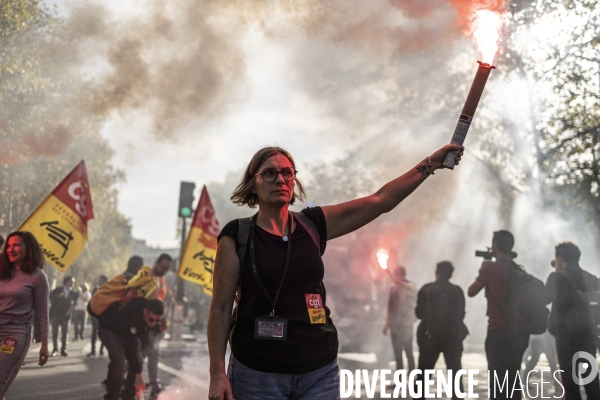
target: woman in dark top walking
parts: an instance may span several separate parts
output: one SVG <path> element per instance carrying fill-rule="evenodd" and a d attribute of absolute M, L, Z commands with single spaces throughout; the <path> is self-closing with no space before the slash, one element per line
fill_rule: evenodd
<path fill-rule="evenodd" d="M 220 233 L 214 271 L 213 293 L 208 324 L 208 340 L 210 359 L 210 381 L 209 396 L 210 400 L 233 399 L 339 399 L 339 382 L 337 361 L 338 337 L 326 303 L 326 292 L 323 284 L 324 266 L 321 258 L 327 241 L 359 229 L 382 214 L 390 211 L 417 188 L 427 177 L 442 166 L 442 161 L 448 152 L 456 150 L 462 155 L 462 147 L 448 144 L 423 160 L 414 168 L 384 186 L 373 195 L 336 205 L 307 208 L 299 213 L 291 213 L 288 206 L 303 200 L 305 193 L 296 176 L 295 163 L 290 153 L 280 147 L 265 147 L 254 155 L 231 199 L 234 203 L 260 209 L 250 220 L 235 220 L 228 223 Z M 231 332 L 231 312 L 237 290 L 239 297 L 236 322 Z M 232 352 L 226 374 L 225 361 L 226 345 L 230 337 Z"/>
<path fill-rule="evenodd" d="M 34 314 L 35 334 L 36 343 L 42 342 L 39 354 L 39 366 L 45 365 L 49 357 L 48 346 L 48 303 L 49 291 L 47 277 L 43 271 L 44 259 L 41 247 L 33 235 L 29 232 L 14 232 L 8 235 L 5 246 L 0 257 L 0 400 L 4 397 L 20 369 L 28 350 L 31 340 L 31 329 L 30 320 Z"/>

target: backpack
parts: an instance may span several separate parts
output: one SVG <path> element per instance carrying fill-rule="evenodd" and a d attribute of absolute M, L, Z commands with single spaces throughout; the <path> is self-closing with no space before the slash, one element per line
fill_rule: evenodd
<path fill-rule="evenodd" d="M 504 307 L 499 307 L 492 296 L 492 299 L 500 310 L 511 334 L 518 339 L 533 334 L 542 334 L 547 330 L 549 310 L 546 306 L 548 302 L 548 297 L 544 283 L 540 280 L 529 274 L 525 271 L 524 267 L 518 265 L 512 261 L 504 260 L 499 261 L 508 266 L 510 273 L 508 289 Z"/>
<path fill-rule="evenodd" d="M 240 269 L 238 288 L 236 292 L 235 301 L 235 307 L 232 313 L 230 325 L 230 336 L 234 328 L 237 318 L 237 311 L 239 302 L 241 298 L 242 276 L 242 269 L 245 258 L 247 245 L 250 229 L 250 222 L 252 217 L 247 217 L 238 219 L 237 246 L 237 253 Z M 292 212 L 295 220 L 299 222 L 309 234 L 319 250 L 320 255 L 321 254 L 320 235 L 317 227 L 313 221 L 305 214 L 301 212 Z"/>
<path fill-rule="evenodd" d="M 461 294 L 458 288 L 451 284 L 437 286 L 427 291 L 427 306 L 425 322 L 426 329 L 425 335 L 430 338 L 445 338 L 450 337 L 454 334 L 458 334 L 461 340 L 466 336 L 463 327 L 464 301 L 461 301 Z"/>
<path fill-rule="evenodd" d="M 584 281 L 585 290 L 579 290 L 577 287 L 570 274 L 563 270 L 558 272 L 561 275 L 566 278 L 566 279 L 577 293 L 582 301 L 582 306 L 586 308 L 590 323 L 594 328 L 595 335 L 600 338 L 600 291 L 597 290 L 597 278 L 591 274 L 586 274 L 588 279 Z M 590 284 L 589 281 L 589 276 L 594 277 L 594 283 Z"/>
<path fill-rule="evenodd" d="M 150 267 L 144 266 L 135 276 L 128 272 L 118 275 L 97 289 L 93 295 L 87 306 L 88 313 L 93 316 L 98 317 L 110 307 L 116 304 L 122 305 L 127 303 L 136 298 L 148 298 L 157 287 L 157 280 L 152 275 L 152 271 Z"/>

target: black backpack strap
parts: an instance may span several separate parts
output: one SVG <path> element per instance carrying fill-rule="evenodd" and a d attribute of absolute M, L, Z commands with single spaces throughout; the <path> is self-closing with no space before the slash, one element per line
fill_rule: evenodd
<path fill-rule="evenodd" d="M 242 275 L 242 268 L 244 263 L 246 252 L 247 245 L 249 234 L 251 217 L 247 217 L 238 219 L 239 223 L 237 237 L 237 255 L 239 260 L 240 266 L 239 276 L 238 293 L 238 302 L 241 295 Z"/>
<path fill-rule="evenodd" d="M 242 269 L 245 258 L 247 245 L 249 234 L 251 217 L 238 219 L 238 229 L 236 241 L 237 254 L 239 262 L 239 279 L 238 286 L 235 298 L 235 306 L 232 312 L 230 323 L 230 331 L 229 340 L 231 343 L 231 337 L 237 321 L 237 315 L 238 305 L 241 298 L 242 276 Z"/>
<path fill-rule="evenodd" d="M 297 221 L 301 224 L 310 235 L 318 249 L 320 255 L 321 253 L 320 238 L 320 234 L 318 229 L 315 223 L 307 215 L 302 212 L 295 212 L 291 211 Z"/>

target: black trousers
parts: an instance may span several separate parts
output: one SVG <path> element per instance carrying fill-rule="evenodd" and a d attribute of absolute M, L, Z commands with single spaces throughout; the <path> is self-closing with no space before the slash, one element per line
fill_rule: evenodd
<path fill-rule="evenodd" d="M 99 337 L 106 348 L 108 352 L 109 360 L 107 379 L 106 380 L 107 392 L 103 399 L 108 400 L 133 399 L 136 395 L 134 383 L 135 383 L 135 373 L 129 368 L 125 382 L 123 382 L 123 376 L 125 365 L 125 357 L 123 345 L 123 339 L 117 334 L 107 329 L 99 327 Z M 124 383 L 124 387 L 121 391 L 121 389 Z"/>
<path fill-rule="evenodd" d="M 90 316 L 92 324 L 91 341 L 91 351 L 94 355 L 96 351 L 96 343 L 98 336 L 99 323 L 98 318 L 94 317 L 95 316 Z M 104 347 L 104 344 L 100 341 L 101 346 L 100 347 L 100 351 L 101 353 Z"/>
<path fill-rule="evenodd" d="M 596 354 L 596 347 L 595 338 L 585 338 L 584 336 L 570 337 L 561 337 L 560 335 L 556 337 L 556 346 L 560 369 L 562 370 L 561 375 L 562 380 L 565 391 L 565 400 L 581 400 L 580 387 L 573 379 L 573 373 L 572 369 L 573 363 L 573 358 L 576 353 L 581 351 L 589 353 L 595 360 Z M 597 371 L 595 377 L 592 381 L 584 386 L 588 400 L 600 400 L 600 383 Z M 583 362 L 587 361 L 584 359 L 578 359 Z"/>
<path fill-rule="evenodd" d="M 488 372 L 490 375 L 490 399 L 521 399 L 522 392 L 520 382 L 516 376 L 519 372 L 523 355 L 528 345 L 529 335 L 516 338 L 506 329 L 500 329 L 496 330 L 488 330 L 485 342 L 485 348 L 488 365 Z"/>
<path fill-rule="evenodd" d="M 65 351 L 67 347 L 68 330 L 70 318 L 70 314 L 65 316 L 53 317 L 51 319 L 52 332 L 53 350 L 58 350 L 58 330 L 60 326 L 61 332 L 61 351 Z"/>
<path fill-rule="evenodd" d="M 443 354 L 447 370 L 451 370 L 454 374 L 462 368 L 461 358 L 463 349 L 462 342 L 455 339 L 443 338 L 430 338 L 418 336 L 417 340 L 419 345 L 419 351 L 418 368 L 422 371 L 429 369 L 434 369 L 436 363 L 440 355 Z M 460 385 L 461 392 L 464 392 L 461 380 Z M 423 375 L 419 375 L 418 379 L 422 380 Z M 453 395 L 454 400 L 459 398 Z"/>

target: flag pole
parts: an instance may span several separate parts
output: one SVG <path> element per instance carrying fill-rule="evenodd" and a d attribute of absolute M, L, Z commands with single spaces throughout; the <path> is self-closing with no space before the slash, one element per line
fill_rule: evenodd
<path fill-rule="evenodd" d="M 184 280 L 177 274 L 171 297 L 171 303 L 167 312 L 169 311 L 172 305 L 174 309 L 171 322 L 172 329 L 171 330 L 171 339 L 169 343 L 169 347 L 180 348 L 186 346 L 182 339 L 183 321 L 183 308 L 184 286 Z M 182 232 L 181 239 L 180 260 L 178 270 L 181 268 L 181 264 L 183 261 L 183 251 L 184 253 L 187 239 L 186 230 L 186 217 L 182 217 Z"/>

